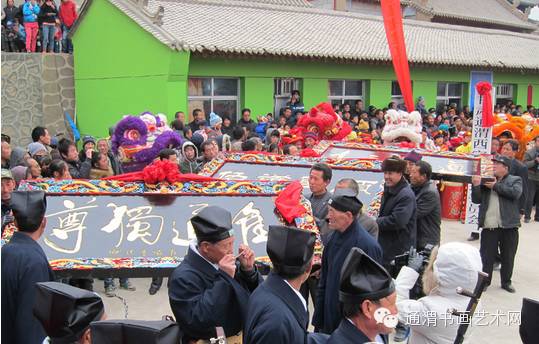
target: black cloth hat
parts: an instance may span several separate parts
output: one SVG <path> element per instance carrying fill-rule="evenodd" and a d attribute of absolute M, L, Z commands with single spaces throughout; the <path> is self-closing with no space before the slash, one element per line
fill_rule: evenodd
<path fill-rule="evenodd" d="M 528 298 L 523 298 L 523 301 L 521 313 L 521 322 L 519 330 L 522 341 L 525 344 L 539 343 L 539 333 L 537 330 L 537 324 L 539 324 L 539 302 Z"/>
<path fill-rule="evenodd" d="M 234 235 L 232 228 L 232 217 L 230 212 L 218 206 L 208 206 L 201 211 L 195 216 L 191 220 L 196 236 L 199 242 L 205 241 L 210 242 L 217 242 L 228 238 Z"/>
<path fill-rule="evenodd" d="M 315 233 L 293 227 L 280 226 L 276 225 L 270 225 L 266 250 L 274 267 L 280 272 L 290 275 L 296 275 L 305 272 L 307 266 L 310 262 L 313 256 L 316 237 Z"/>
<path fill-rule="evenodd" d="M 28 232 L 35 232 L 39 227 L 45 214 L 47 206 L 45 192 L 41 191 L 14 191 L 11 196 L 10 205 L 17 223 L 19 231 Z"/>
<path fill-rule="evenodd" d="M 339 301 L 346 303 L 358 303 L 367 300 L 378 300 L 388 296 L 395 291 L 395 286 L 393 280 L 389 274 L 380 264 L 375 261 L 360 248 L 353 247 L 344 262 L 341 272 L 340 280 Z"/>
<path fill-rule="evenodd" d="M 90 325 L 92 342 L 94 344 L 130 344 L 134 343 L 155 344 L 175 344 L 179 343 L 182 335 L 178 324 L 167 320 L 151 321 L 129 320 L 107 320 L 94 322 Z"/>
<path fill-rule="evenodd" d="M 36 284 L 36 296 L 33 311 L 35 317 L 39 320 L 48 336 L 54 344 L 72 343 L 78 341 L 90 325 L 90 323 L 101 319 L 104 312 L 104 305 L 101 298 L 95 293 L 65 284 L 56 282 L 41 282 Z"/>
<path fill-rule="evenodd" d="M 501 155 L 497 154 L 492 160 L 492 161 L 501 163 L 505 165 L 506 167 L 510 168 L 512 164 L 512 159 L 508 157 Z"/>
<path fill-rule="evenodd" d="M 397 157 L 392 157 L 387 159 L 382 162 L 382 171 L 385 172 L 394 172 L 403 173 L 406 171 L 406 167 L 407 165 L 406 161 Z"/>
<path fill-rule="evenodd" d="M 355 216 L 359 213 L 363 205 L 355 191 L 349 188 L 343 188 L 341 189 L 336 189 L 330 200 L 328 201 L 328 205 L 337 210 L 343 212 L 349 211 Z"/>

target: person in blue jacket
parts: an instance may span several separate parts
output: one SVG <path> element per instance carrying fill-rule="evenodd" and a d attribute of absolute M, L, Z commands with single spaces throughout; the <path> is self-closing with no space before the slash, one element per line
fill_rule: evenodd
<path fill-rule="evenodd" d="M 329 236 L 322 257 L 322 268 L 312 323 L 316 330 L 330 335 L 337 327 L 342 317 L 340 310 L 338 297 L 339 293 L 339 276 L 346 257 L 353 247 L 359 247 L 375 261 L 382 263 L 382 249 L 376 241 L 358 222 L 357 217 L 363 205 L 354 190 L 348 189 L 337 189 L 328 203 L 328 212 L 329 228 L 334 230 Z"/>
<path fill-rule="evenodd" d="M 208 206 L 202 210 L 190 220 L 197 240 L 191 243 L 187 254 L 182 262 L 173 272 L 169 280 L 169 301 L 176 320 L 184 333 L 183 342 L 187 344 L 191 341 L 206 340 L 217 337 L 217 327 L 223 328 L 226 337 L 237 337 L 228 339 L 230 343 L 237 339 L 243 327 L 250 293 L 263 281 L 254 264 L 254 253 L 248 246 L 240 245 L 238 257 L 233 254 L 234 234 L 232 227 L 232 217 L 230 212 L 218 206 Z"/>
<path fill-rule="evenodd" d="M 24 27 L 26 34 L 26 52 L 35 52 L 36 50 L 37 37 L 39 29 L 38 20 L 38 16 L 40 12 L 40 8 L 36 1 L 37 0 L 28 0 L 23 4 L 23 9 Z"/>

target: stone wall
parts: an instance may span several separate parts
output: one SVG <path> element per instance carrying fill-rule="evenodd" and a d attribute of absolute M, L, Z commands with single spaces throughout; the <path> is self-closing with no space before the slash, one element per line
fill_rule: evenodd
<path fill-rule="evenodd" d="M 1 76 L 2 80 L 1 95 L 1 132 L 11 136 L 14 145 L 24 147 L 31 142 L 31 130 L 36 126 L 46 126 L 52 135 L 62 133 L 71 136 L 68 124 L 64 116 L 64 111 L 74 117 L 75 101 L 73 70 L 73 56 L 68 54 L 42 54 L 8 53 L 2 52 L 1 65 Z"/>

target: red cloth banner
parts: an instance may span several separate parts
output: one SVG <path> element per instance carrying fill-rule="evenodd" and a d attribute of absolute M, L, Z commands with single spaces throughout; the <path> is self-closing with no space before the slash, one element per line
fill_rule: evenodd
<path fill-rule="evenodd" d="M 533 103 L 533 86 L 530 84 L 529 83 L 527 90 L 527 105 L 532 105 Z"/>
<path fill-rule="evenodd" d="M 306 213 L 306 209 L 301 203 L 301 196 L 303 192 L 303 187 L 299 181 L 292 181 L 286 188 L 280 192 L 275 201 L 276 208 L 283 217 L 288 223 L 293 223 L 294 219 L 301 216 Z"/>
<path fill-rule="evenodd" d="M 479 95 L 483 97 L 482 108 L 482 127 L 488 128 L 494 125 L 493 111 L 492 98 L 492 87 L 490 83 L 485 81 L 482 81 L 476 84 L 476 90 L 479 94 Z"/>
<path fill-rule="evenodd" d="M 381 6 L 384 22 L 385 30 L 395 72 L 407 110 L 410 112 L 414 110 L 414 105 L 412 89 L 409 66 L 406 51 L 406 47 L 404 39 L 403 25 L 400 4 L 400 0 L 381 0 Z"/>

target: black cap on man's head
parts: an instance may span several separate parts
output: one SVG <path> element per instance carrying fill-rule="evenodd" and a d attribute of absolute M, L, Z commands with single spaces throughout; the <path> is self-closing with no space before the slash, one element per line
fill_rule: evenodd
<path fill-rule="evenodd" d="M 355 191 L 349 188 L 340 188 L 336 189 L 330 200 L 328 201 L 328 205 L 337 210 L 343 212 L 351 212 L 355 217 L 361 210 L 363 205 Z"/>
<path fill-rule="evenodd" d="M 41 191 L 14 191 L 11 195 L 10 205 L 17 223 L 18 231 L 34 233 L 40 226 L 45 214 L 47 206 L 45 192 Z"/>
<path fill-rule="evenodd" d="M 104 313 L 104 305 L 101 298 L 95 293 L 65 284 L 56 282 L 41 282 L 36 284 L 36 296 L 33 311 L 34 315 L 40 322 L 47 335 L 50 337 L 52 343 L 64 344 L 70 344 L 79 341 L 91 322 L 101 320 Z"/>
<path fill-rule="evenodd" d="M 296 275 L 301 274 L 307 270 L 307 267 L 313 257 L 316 235 L 312 232 L 292 227 L 280 226 L 269 226 L 267 246 L 267 252 L 273 265 L 279 273 L 290 275 Z"/>
<path fill-rule="evenodd" d="M 190 220 L 199 243 L 205 241 L 214 243 L 228 238 L 233 236 L 232 221 L 231 213 L 221 207 L 215 206 L 208 206 L 202 210 Z"/>
<path fill-rule="evenodd" d="M 378 263 L 363 251 L 359 248 L 353 247 L 344 262 L 341 272 L 340 281 L 339 300 L 344 303 L 360 303 L 366 300 L 379 300 L 392 294 L 395 290 L 395 286 L 393 280 L 387 271 Z"/>

